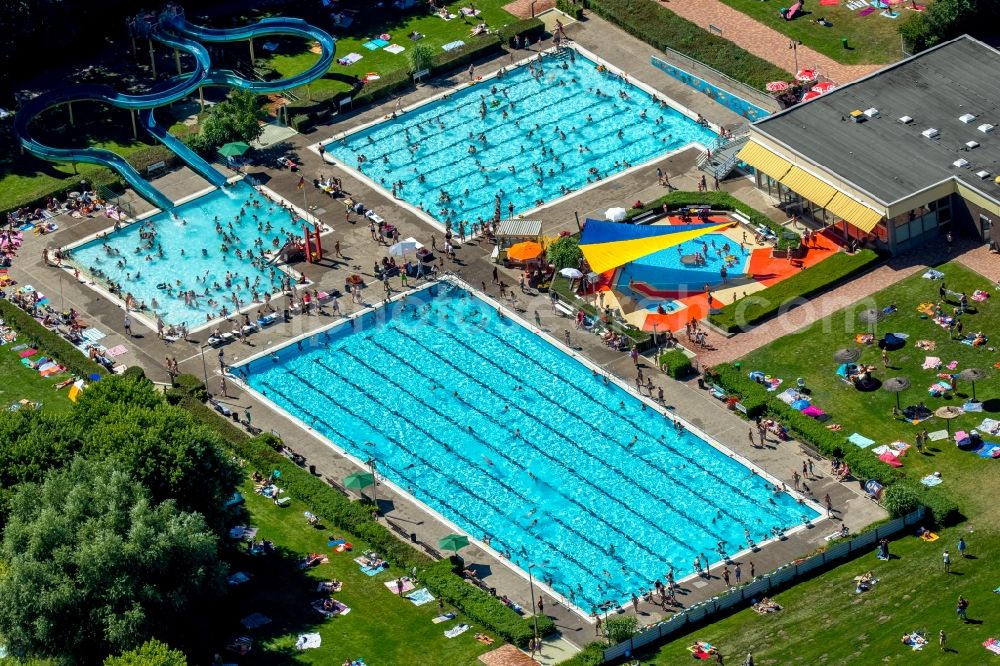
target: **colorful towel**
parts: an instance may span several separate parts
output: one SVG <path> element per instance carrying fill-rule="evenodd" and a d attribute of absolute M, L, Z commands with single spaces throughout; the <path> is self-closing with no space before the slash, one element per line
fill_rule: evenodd
<path fill-rule="evenodd" d="M 389 45 L 388 41 L 381 39 L 375 39 L 367 42 L 362 45 L 369 50 L 377 50 L 385 47 Z"/>
<path fill-rule="evenodd" d="M 113 357 L 116 357 L 127 353 L 127 348 L 123 345 L 118 345 L 107 350 L 107 354 Z"/>
<path fill-rule="evenodd" d="M 980 425 L 976 428 L 979 430 L 988 432 L 992 434 L 997 434 L 1000 430 L 1000 421 L 990 418 L 984 418 Z"/>
<path fill-rule="evenodd" d="M 866 7 L 865 9 L 861 10 L 858 14 L 859 17 L 863 17 L 871 14 L 875 12 L 876 11 L 874 8 L 870 7 Z"/>
<path fill-rule="evenodd" d="M 986 458 L 996 458 L 1000 457 L 1000 446 L 991 444 L 987 444 L 982 447 L 978 453 L 979 457 Z"/>
<path fill-rule="evenodd" d="M 20 358 L 25 359 L 35 354 L 38 350 L 34 348 L 28 348 L 19 354 Z"/>
<path fill-rule="evenodd" d="M 442 615 L 436 617 L 431 620 L 435 624 L 439 624 L 447 621 L 452 620 L 456 617 L 454 613 L 449 612 L 449 613 Z"/>
<path fill-rule="evenodd" d="M 450 42 L 442 46 L 442 49 L 446 51 L 451 51 L 459 48 L 465 45 L 465 42 L 461 40 L 455 40 L 457 41 Z"/>
<path fill-rule="evenodd" d="M 928 434 L 928 439 L 931 441 L 939 441 L 944 440 L 948 438 L 948 434 L 947 430 L 942 429 L 942 430 L 935 431 Z"/>
<path fill-rule="evenodd" d="M 381 565 L 377 567 L 370 567 L 362 566 L 360 570 L 367 576 L 372 577 L 380 573 L 386 569 L 386 565 Z"/>
<path fill-rule="evenodd" d="M 922 366 L 923 369 L 931 369 L 935 370 L 940 367 L 941 363 L 941 358 L 932 356 L 927 356 Z"/>
<path fill-rule="evenodd" d="M 405 48 L 399 45 L 395 44 L 390 45 L 385 47 L 384 50 L 389 53 L 394 54 L 398 54 L 404 52 Z"/>
<path fill-rule="evenodd" d="M 453 638 L 463 633 L 469 629 L 469 625 L 465 624 L 459 624 L 451 629 L 444 631 L 444 635 L 448 638 Z"/>
<path fill-rule="evenodd" d="M 355 52 L 352 52 L 343 57 L 338 59 L 338 63 L 342 65 L 347 66 L 352 65 L 361 60 L 363 57 L 362 55 Z"/>
<path fill-rule="evenodd" d="M 839 5 L 839 0 L 820 0 L 820 5 L 825 6 L 835 6 Z"/>
<path fill-rule="evenodd" d="M 387 589 L 395 594 L 399 594 L 399 590 L 397 586 L 397 581 L 393 580 L 384 582 L 384 585 Z M 412 591 L 415 587 L 412 581 L 406 578 L 403 582 L 402 592 L 407 592 Z"/>
<path fill-rule="evenodd" d="M 855 432 L 847 438 L 849 442 L 863 449 L 873 445 L 875 441 L 865 437 L 860 434 Z"/>
<path fill-rule="evenodd" d="M 933 487 L 941 484 L 944 481 L 939 477 L 935 476 L 934 474 L 930 474 L 921 479 L 920 483 L 928 487 Z"/>
<path fill-rule="evenodd" d="M 421 588 L 405 596 L 415 605 L 420 606 L 435 600 L 433 596 L 426 588 Z"/>

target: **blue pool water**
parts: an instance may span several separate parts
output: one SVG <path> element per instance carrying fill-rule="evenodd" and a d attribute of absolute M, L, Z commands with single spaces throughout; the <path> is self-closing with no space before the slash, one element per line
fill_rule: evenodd
<path fill-rule="evenodd" d="M 626 288 L 630 281 L 647 283 L 660 290 L 673 292 L 678 291 L 701 291 L 706 283 L 713 287 L 723 283 L 720 270 L 723 266 L 727 266 L 727 279 L 731 281 L 745 274 L 751 257 L 748 251 L 745 255 L 738 243 L 722 234 L 706 234 L 698 239 L 648 255 L 629 263 L 620 271 L 617 284 Z M 681 263 L 681 256 L 703 253 L 707 264 L 700 266 L 686 266 Z M 729 244 L 729 251 L 720 257 L 715 250 Z M 728 256 L 733 256 L 736 262 L 729 266 L 724 259 Z"/>
<path fill-rule="evenodd" d="M 441 221 L 473 223 L 494 218 L 498 195 L 502 217 L 507 217 L 510 203 L 517 214 L 618 172 L 694 142 L 708 145 L 716 134 L 612 74 L 598 71 L 593 62 L 577 54 L 571 63 L 568 50 L 561 56 L 546 56 L 535 70 L 543 73 L 536 78 L 526 65 L 515 69 L 499 79 L 491 79 L 326 145 L 325 150 L 347 165 L 356 168 L 388 190 L 396 183 L 399 197 Z"/>
<path fill-rule="evenodd" d="M 521 566 L 534 563 L 534 574 L 585 609 L 608 598 L 623 601 L 674 565 L 680 573 L 690 572 L 696 554 L 713 555 L 718 540 L 726 540 L 730 554 L 739 549 L 746 528 L 758 543 L 767 538 L 772 526 L 789 527 L 817 514 L 788 495 L 769 492 L 763 479 L 689 432 L 677 433 L 667 418 L 613 384 L 608 385 L 578 361 L 507 318 L 501 319 L 489 305 L 462 288 L 442 283 L 362 318 L 355 327 L 347 323 L 235 369 L 253 388 L 360 459 L 375 458 L 380 472 L 475 537 L 490 536 L 492 546 Z"/>
<path fill-rule="evenodd" d="M 298 231 L 301 238 L 301 220 L 245 183 L 240 182 L 224 190 L 220 189 L 175 208 L 171 213 L 162 213 L 75 248 L 72 253 L 72 262 L 105 284 L 120 284 L 122 297 L 128 292 L 169 324 L 187 323 L 191 329 L 219 316 L 224 306 L 230 314 L 236 310 L 234 295 L 244 307 L 265 294 L 279 291 L 283 273 L 262 257 L 262 252 L 274 252 L 289 234 Z M 186 302 L 182 291 L 196 291 L 196 298 Z M 216 218 L 222 227 L 222 235 L 216 230 Z"/>
<path fill-rule="evenodd" d="M 655 56 L 651 56 L 651 64 L 676 79 L 705 94 L 720 104 L 725 106 L 752 122 L 762 119 L 770 115 L 770 112 L 708 82 Z"/>

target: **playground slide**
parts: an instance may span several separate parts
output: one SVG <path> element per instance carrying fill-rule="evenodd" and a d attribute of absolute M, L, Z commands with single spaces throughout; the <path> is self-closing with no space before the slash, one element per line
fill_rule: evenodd
<path fill-rule="evenodd" d="M 168 31 L 159 26 L 150 36 L 163 44 L 194 56 L 195 70 L 170 79 L 164 88 L 142 95 L 125 95 L 103 85 L 79 85 L 59 89 L 42 94 L 23 104 L 15 119 L 15 131 L 24 149 L 43 159 L 60 162 L 81 162 L 102 165 L 117 171 L 135 191 L 161 209 L 170 209 L 173 204 L 165 195 L 150 184 L 122 157 L 110 151 L 94 148 L 63 149 L 47 146 L 31 136 L 30 125 L 33 117 L 51 107 L 76 101 L 95 101 L 130 110 L 140 110 L 143 127 L 215 186 L 226 181 L 213 167 L 155 122 L 152 109 L 170 104 L 186 97 L 203 85 L 212 84 L 244 88 L 260 93 L 276 92 L 305 84 L 325 74 L 332 64 L 335 54 L 335 41 L 329 34 L 299 19 L 266 19 L 251 25 L 233 29 L 212 29 L 191 25 L 179 17 L 166 20 Z M 254 37 L 280 34 L 291 34 L 319 41 L 321 53 L 318 63 L 304 72 L 278 81 L 264 82 L 249 81 L 228 70 L 212 70 L 210 57 L 206 48 L 196 40 L 211 42 L 237 41 Z"/>

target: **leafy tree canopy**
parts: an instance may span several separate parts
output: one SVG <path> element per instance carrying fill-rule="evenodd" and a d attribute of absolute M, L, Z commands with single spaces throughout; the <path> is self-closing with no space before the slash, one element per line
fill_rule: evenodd
<path fill-rule="evenodd" d="M 213 106 L 208 117 L 202 125 L 199 139 L 204 149 L 213 149 L 230 142 L 239 141 L 249 143 L 261 137 L 263 129 L 259 122 L 263 116 L 256 95 L 252 92 L 240 89 L 233 89 L 228 100 Z"/>
<path fill-rule="evenodd" d="M 170 625 L 193 599 L 218 587 L 223 572 L 217 558 L 217 539 L 200 515 L 180 512 L 173 502 L 153 503 L 146 489 L 117 464 L 77 458 L 67 468 L 51 471 L 42 484 L 22 484 L 18 489 L 0 549 L 7 568 L 0 580 L 0 633 L 11 651 L 33 657 L 53 657 L 78 663 L 98 663 L 109 653 L 131 649 L 150 636 L 152 629 Z"/>
<path fill-rule="evenodd" d="M 563 236 L 549 245 L 546 249 L 546 255 L 550 263 L 554 265 L 557 270 L 566 267 L 577 267 L 583 255 L 579 247 L 578 238 L 573 236 Z"/>
<path fill-rule="evenodd" d="M 187 666 L 186 656 L 180 651 L 172 649 L 167 645 L 154 639 L 145 643 L 136 649 L 125 652 L 116 657 L 112 656 L 105 659 L 103 666 Z"/>

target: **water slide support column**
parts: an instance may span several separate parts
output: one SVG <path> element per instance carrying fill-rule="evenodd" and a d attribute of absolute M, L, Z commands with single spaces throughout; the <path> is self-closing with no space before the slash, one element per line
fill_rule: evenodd
<path fill-rule="evenodd" d="M 69 122 L 71 126 L 75 126 L 75 123 L 73 111 L 72 101 L 67 103 L 67 105 L 69 118 Z"/>
<path fill-rule="evenodd" d="M 183 74 L 180 61 L 180 55 L 179 50 L 175 48 L 174 51 L 174 57 L 178 75 L 179 76 Z"/>
<path fill-rule="evenodd" d="M 199 86 L 198 91 L 199 94 L 200 112 L 204 114 L 205 104 L 203 90 L 203 86 Z"/>
<path fill-rule="evenodd" d="M 155 61 L 155 57 L 152 39 L 150 37 L 149 42 L 149 50 L 151 66 L 152 74 L 155 80 L 157 76 Z"/>
<path fill-rule="evenodd" d="M 248 41 L 249 41 L 250 59 L 251 71 L 255 66 L 255 59 L 253 41 L 253 37 L 251 36 Z"/>
<path fill-rule="evenodd" d="M 137 140 L 138 136 L 137 129 L 136 113 L 135 109 L 130 109 L 130 114 L 133 132 L 133 138 Z"/>

